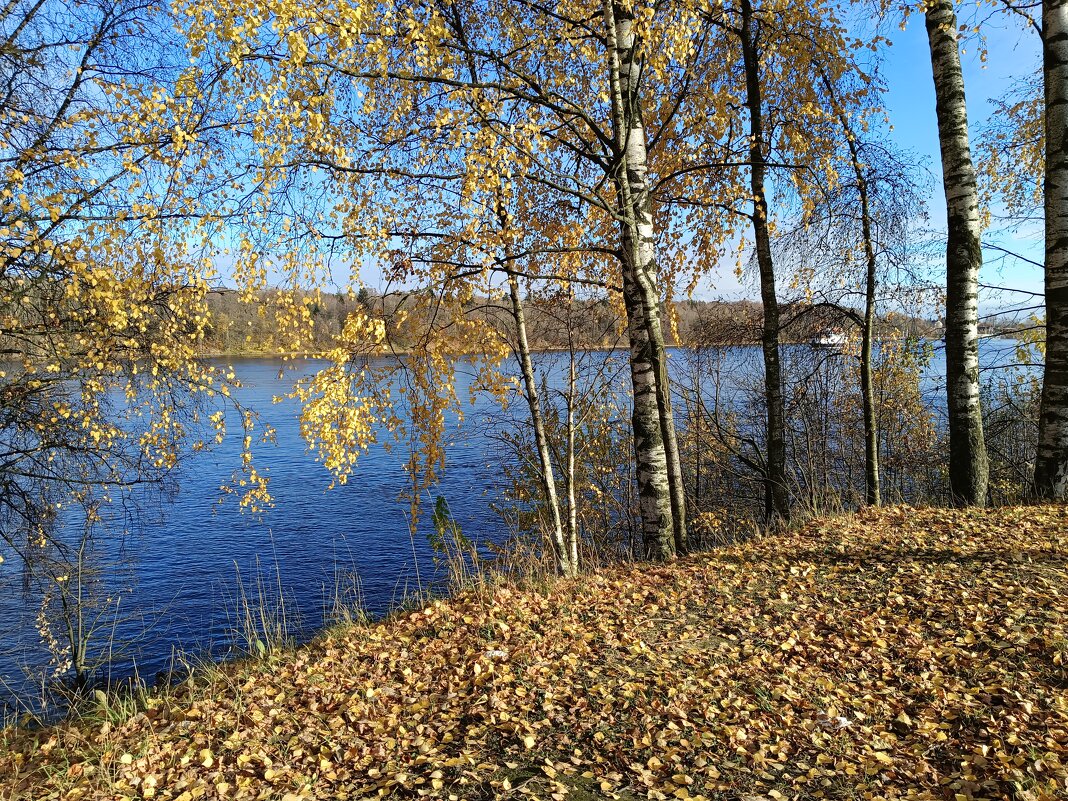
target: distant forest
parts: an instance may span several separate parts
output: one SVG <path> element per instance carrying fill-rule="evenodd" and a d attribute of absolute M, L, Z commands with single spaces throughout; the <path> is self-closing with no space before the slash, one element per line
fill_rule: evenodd
<path fill-rule="evenodd" d="M 568 348 L 569 341 L 579 348 L 612 348 L 626 346 L 620 311 L 607 297 L 561 302 L 559 297 L 541 299 L 536 296 L 527 299 L 528 324 L 531 347 L 541 350 Z M 665 325 L 667 343 L 674 346 L 726 344 L 759 344 L 762 321 L 761 305 L 754 301 L 718 301 L 684 300 L 671 303 L 674 325 Z M 205 355 L 246 355 L 271 353 L 275 320 L 270 308 L 276 293 L 263 293 L 258 301 L 248 302 L 231 290 L 213 290 L 208 297 L 210 320 L 203 346 Z M 350 313 L 359 307 L 386 321 L 388 332 L 390 318 L 411 296 L 404 292 L 381 295 L 365 289 L 355 296 L 344 293 L 322 293 L 307 304 L 314 324 L 311 350 L 329 347 Z M 805 342 L 827 329 L 838 328 L 847 333 L 856 328 L 852 310 L 829 306 L 795 304 L 782 309 L 783 341 Z M 939 321 L 890 312 L 879 317 L 883 334 L 897 331 L 916 338 L 941 338 L 943 329 Z M 504 337 L 512 337 L 511 319 L 504 300 L 481 298 L 465 307 L 464 314 L 494 321 Z M 987 336 L 1012 336 L 1017 326 L 1009 319 L 983 324 L 981 333 Z M 409 344 L 391 335 L 390 342 L 394 349 L 404 350 Z"/>

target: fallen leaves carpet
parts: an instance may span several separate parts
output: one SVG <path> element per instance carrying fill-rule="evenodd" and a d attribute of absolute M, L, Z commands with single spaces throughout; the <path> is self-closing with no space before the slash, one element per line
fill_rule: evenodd
<path fill-rule="evenodd" d="M 351 628 L 271 661 L 228 666 L 203 685 L 172 692 L 118 725 L 74 721 L 51 729 L 0 734 L 0 798 L 331 799 L 374 797 L 497 798 L 921 799 L 1068 799 L 1068 508 L 1023 507 L 989 511 L 891 509 L 813 523 L 802 530 L 663 565 L 632 565 L 537 589 L 496 588 L 470 592 L 372 626 Z"/>

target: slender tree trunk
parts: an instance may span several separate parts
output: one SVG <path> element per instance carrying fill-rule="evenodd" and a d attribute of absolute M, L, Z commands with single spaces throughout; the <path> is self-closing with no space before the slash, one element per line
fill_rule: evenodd
<path fill-rule="evenodd" d="M 550 534 L 557 570 L 560 575 L 571 576 L 576 575 L 576 564 L 572 561 L 564 536 L 551 458 L 529 348 L 523 303 L 520 293 L 518 279 L 514 274 L 509 273 L 508 280 L 513 319 L 516 327 L 518 353 L 525 394 L 530 413 L 538 453 L 542 488 L 550 519 Z"/>
<path fill-rule="evenodd" d="M 767 410 L 767 443 L 765 489 L 765 508 L 769 523 L 788 519 L 790 513 L 786 474 L 785 418 L 780 357 L 779 328 L 779 311 L 771 246 L 765 183 L 766 172 L 759 55 L 753 23 L 753 9 L 750 0 L 742 0 L 740 33 L 746 82 L 746 106 L 749 112 L 750 134 L 750 186 L 754 202 L 753 224 L 763 312 L 762 347 L 764 366 L 765 398 Z"/>
<path fill-rule="evenodd" d="M 569 329 L 569 366 L 568 387 L 566 399 L 566 447 L 565 460 L 566 464 L 565 487 L 567 499 L 567 542 L 572 565 L 577 569 L 579 564 L 577 511 L 575 469 L 575 443 L 576 435 L 575 406 L 577 387 L 575 345 Z"/>
<path fill-rule="evenodd" d="M 634 398 L 633 426 L 644 543 L 650 557 L 667 560 L 686 545 L 685 504 L 677 442 L 671 410 L 656 274 L 654 230 L 647 185 L 647 156 L 644 126 L 638 94 L 638 66 L 632 13 L 608 0 L 605 4 L 609 41 L 609 63 L 615 142 L 619 167 L 612 176 L 618 199 L 622 245 L 623 299 L 627 311 L 631 356 L 630 361 Z"/>
<path fill-rule="evenodd" d="M 1046 346 L 1037 456 L 1034 479 L 1034 492 L 1039 498 L 1064 500 L 1068 495 L 1068 0 L 1044 0 L 1042 7 L 1044 92 L 1045 96 L 1045 274 Z"/>
<path fill-rule="evenodd" d="M 695 399 L 692 411 L 688 415 L 688 422 L 692 429 L 694 437 L 694 469 L 695 475 L 693 493 L 695 504 L 699 511 L 702 507 L 702 459 L 704 452 L 702 438 L 702 422 L 699 403 Z M 701 386 L 701 373 L 699 363 L 695 373 L 695 377 L 693 389 L 694 399 L 700 398 Z"/>
<path fill-rule="evenodd" d="M 877 281 L 876 270 L 877 264 L 874 246 L 872 241 L 870 207 L 866 181 L 856 151 L 855 144 L 851 143 L 852 157 L 857 176 L 862 210 L 862 233 L 864 241 L 866 264 L 865 305 L 861 350 L 861 365 L 860 370 L 862 389 L 863 420 L 865 447 L 865 488 L 866 504 L 874 506 L 881 506 L 881 493 L 879 469 L 878 430 L 875 409 L 875 392 L 873 372 L 873 347 Z"/>
<path fill-rule="evenodd" d="M 850 155 L 850 160 L 857 185 L 861 208 L 861 225 L 866 267 L 865 286 L 865 304 L 862 331 L 860 376 L 861 381 L 865 451 L 865 498 L 868 505 L 881 506 L 881 493 L 879 469 L 878 430 L 875 409 L 875 391 L 873 373 L 873 348 L 877 282 L 877 258 L 873 240 L 871 207 L 867 180 L 860 156 L 858 143 L 848 116 L 835 99 L 835 104 L 839 121 L 845 136 Z M 823 81 L 829 93 L 834 95 L 834 86 L 827 76 L 823 74 Z"/>
<path fill-rule="evenodd" d="M 668 463 L 673 519 L 674 546 L 677 553 L 684 554 L 689 550 L 687 507 L 681 452 L 678 440 L 671 396 L 671 381 L 667 365 L 667 355 L 662 333 L 662 327 L 658 319 L 654 329 L 659 334 L 658 347 L 661 355 L 658 361 L 659 378 L 657 384 L 662 426 Z M 659 297 L 654 294 L 656 304 L 659 308 Z"/>
<path fill-rule="evenodd" d="M 957 505 L 985 505 L 987 495 L 988 464 L 984 440 L 979 388 L 978 351 L 978 278 L 982 261 L 977 184 L 969 145 L 965 90 L 957 36 L 957 22 L 952 0 L 935 0 L 925 8 L 926 26 L 930 46 L 947 213 L 948 242 L 947 247 L 946 356 L 950 451 L 949 477 L 952 500 Z"/>
<path fill-rule="evenodd" d="M 862 330 L 860 375 L 861 381 L 865 451 L 865 498 L 868 505 L 881 506 L 881 493 L 879 469 L 878 432 L 875 410 L 875 393 L 873 373 L 873 344 L 876 307 L 877 273 L 877 260 L 872 231 L 872 220 L 868 185 L 856 138 L 848 116 L 836 102 L 837 114 L 845 136 L 857 185 L 861 208 L 861 225 L 866 267 L 865 286 L 865 305 Z M 824 83 L 830 93 L 834 91 L 831 81 L 824 74 Z"/>

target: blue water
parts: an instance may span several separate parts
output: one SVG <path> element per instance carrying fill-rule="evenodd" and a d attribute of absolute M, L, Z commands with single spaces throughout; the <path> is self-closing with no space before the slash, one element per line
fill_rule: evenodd
<path fill-rule="evenodd" d="M 189 456 L 175 473 L 176 491 L 168 497 L 142 496 L 137 515 L 121 521 L 113 510 L 102 556 L 109 575 L 99 590 L 113 599 L 105 619 L 115 626 L 100 636 L 129 646 L 111 655 L 113 676 L 138 674 L 149 678 L 169 668 L 178 653 L 225 657 L 234 645 L 235 611 L 238 607 L 238 575 L 247 590 L 261 580 L 269 589 L 270 604 L 278 587 L 285 602 L 290 634 L 302 640 L 322 627 L 337 589 L 374 615 L 384 613 L 413 593 L 430 588 L 439 576 L 426 534 L 435 497 L 443 496 L 466 536 L 481 543 L 503 540 L 509 532 L 489 506 L 496 497 L 506 454 L 486 431 L 503 417 L 498 403 L 484 396 L 466 409 L 464 423 L 451 422 L 445 475 L 425 500 L 419 530 L 412 532 L 408 501 L 399 497 L 407 485 L 404 447 L 389 452 L 379 446 L 364 454 L 348 484 L 329 489 L 329 473 L 317 463 L 298 433 L 296 401 L 274 401 L 315 368 L 315 363 L 248 359 L 232 362 L 242 387 L 237 397 L 276 432 L 276 442 L 255 446 L 257 467 L 268 474 L 275 506 L 256 516 L 241 512 L 232 498 L 224 498 L 219 489 L 240 466 L 240 433 L 235 428 L 222 444 L 210 451 Z M 0 564 L 0 679 L 18 689 L 24 666 L 39 670 L 49 659 L 35 627 L 36 594 L 25 591 L 16 559 Z M 621 389 L 626 385 L 623 354 L 596 354 L 591 358 L 612 364 L 610 372 Z M 924 383 L 937 404 L 943 362 L 936 353 Z M 984 346 L 984 362 L 995 365 L 1011 359 L 1011 347 L 993 343 Z M 469 365 L 459 373 L 462 399 L 475 369 Z M 739 349 L 739 361 L 756 365 L 756 349 Z M 685 355 L 679 350 L 672 359 L 677 365 Z"/>
<path fill-rule="evenodd" d="M 488 509 L 501 476 L 498 454 L 481 433 L 501 407 L 487 397 L 466 408 L 463 425 L 451 421 L 445 477 L 424 500 L 418 531 L 412 532 L 409 501 L 400 497 L 407 487 L 406 450 L 375 447 L 364 454 L 348 483 L 328 490 L 330 475 L 313 457 L 299 433 L 296 401 L 274 402 L 315 364 L 248 359 L 232 362 L 241 385 L 236 397 L 275 430 L 275 442 L 255 445 L 256 466 L 269 477 L 274 506 L 257 515 L 242 512 L 234 499 L 219 490 L 240 466 L 240 431 L 231 420 L 231 434 L 214 450 L 190 455 L 176 472 L 174 492 L 165 497 L 143 493 L 136 516 L 118 519 L 113 509 L 100 558 L 111 572 L 106 588 L 113 601 L 108 617 L 117 627 L 99 636 L 133 644 L 113 658 L 113 676 L 129 675 L 134 669 L 147 678 L 169 668 L 176 653 L 225 656 L 231 645 L 238 599 L 238 574 L 248 593 L 261 580 L 273 605 L 280 586 L 291 634 L 302 639 L 320 628 L 339 586 L 346 601 L 360 603 L 370 614 L 383 614 L 412 594 L 430 588 L 436 577 L 434 555 L 426 536 L 435 497 L 443 496 L 466 536 L 477 541 L 500 540 L 506 533 L 501 520 Z M 33 622 L 37 609 L 35 594 L 25 592 L 16 558 L 0 564 L 0 677 L 17 686 L 23 666 L 37 667 L 49 661 Z M 474 369 L 461 369 L 459 384 L 463 399 Z"/>

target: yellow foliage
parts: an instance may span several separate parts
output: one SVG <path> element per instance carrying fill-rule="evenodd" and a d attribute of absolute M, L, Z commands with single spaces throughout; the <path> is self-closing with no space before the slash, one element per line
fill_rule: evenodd
<path fill-rule="evenodd" d="M 223 399 L 232 398 L 233 376 L 198 357 L 209 319 L 204 299 L 217 275 L 208 243 L 217 231 L 220 208 L 202 201 L 229 177 L 227 164 L 214 161 L 203 131 L 219 124 L 205 91 L 215 76 L 193 67 L 175 76 L 162 66 L 181 45 L 169 16 L 150 6 L 123 3 L 113 8 L 45 2 L 8 4 L 5 11 L 7 43 L 4 58 L 11 77 L 0 111 L 0 254 L 0 346 L 17 357 L 0 375 L 0 407 L 4 411 L 5 480 L 35 482 L 44 506 L 78 499 L 84 487 L 114 487 L 157 478 L 174 466 L 186 441 L 217 441 L 224 433 Z M 262 483 L 246 464 L 246 480 L 262 490 Z M 30 520 L 47 510 L 15 509 Z M 16 492 L 3 501 L 21 503 Z"/>

